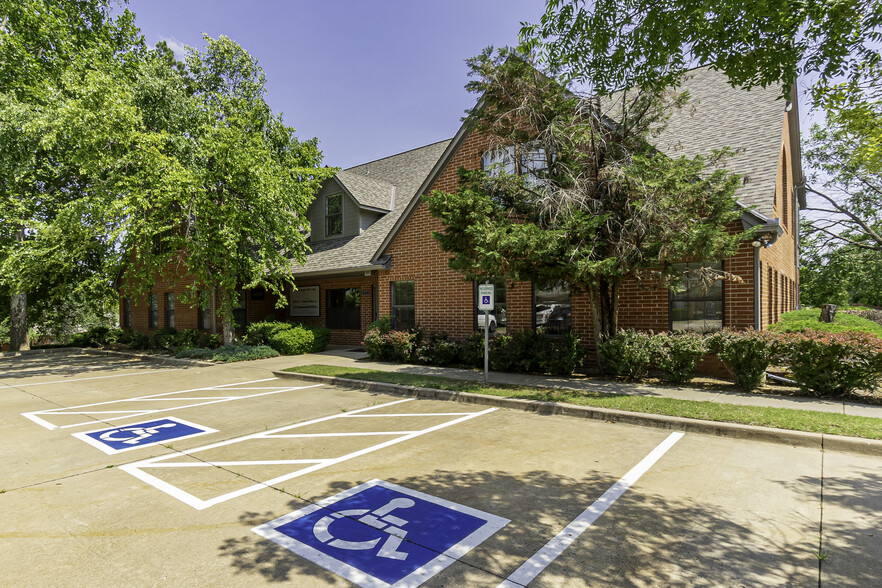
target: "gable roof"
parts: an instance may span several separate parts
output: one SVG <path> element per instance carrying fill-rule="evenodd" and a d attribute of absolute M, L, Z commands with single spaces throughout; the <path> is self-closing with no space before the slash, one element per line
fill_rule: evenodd
<path fill-rule="evenodd" d="M 671 157 L 705 155 L 710 155 L 712 150 L 727 147 L 738 150 L 738 154 L 726 160 L 724 167 L 742 176 L 742 182 L 734 195 L 744 209 L 755 210 L 761 218 L 771 218 L 773 214 L 775 187 L 785 110 L 785 103 L 775 87 L 746 89 L 732 87 L 724 74 L 705 66 L 688 71 L 679 90 L 689 90 L 690 100 L 686 106 L 673 112 L 666 128 L 654 142 L 658 149 Z M 430 189 L 470 133 L 465 123 L 452 140 L 432 171 L 386 237 L 375 255 L 375 260 L 383 256 L 419 204 L 421 195 Z"/>
<path fill-rule="evenodd" d="M 395 186 L 391 183 L 373 178 L 347 170 L 340 170 L 334 178 L 361 207 L 375 209 L 387 212 L 392 210 L 394 204 Z"/>
<path fill-rule="evenodd" d="M 310 244 L 312 250 L 303 265 L 297 264 L 294 268 L 294 276 L 306 276 L 377 269 L 376 255 L 380 246 L 405 210 L 414 199 L 418 200 L 418 190 L 450 143 L 448 139 L 436 143 L 342 170 L 334 178 L 364 207 L 390 211 L 365 229 L 359 235 L 320 241 Z"/>

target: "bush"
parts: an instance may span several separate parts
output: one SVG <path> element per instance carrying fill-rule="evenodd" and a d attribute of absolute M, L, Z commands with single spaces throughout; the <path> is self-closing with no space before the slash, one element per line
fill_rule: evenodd
<path fill-rule="evenodd" d="M 100 347 L 106 345 L 111 345 L 121 341 L 124 337 L 124 332 L 122 329 L 99 326 L 84 332 L 74 334 L 71 339 L 70 345 L 78 347 Z"/>
<path fill-rule="evenodd" d="M 227 363 L 232 362 L 244 361 L 268 358 L 280 356 L 277 351 L 265 345 L 252 346 L 246 345 L 229 345 L 217 349 L 195 348 L 183 350 L 175 355 L 179 358 L 186 358 L 208 360 Z"/>
<path fill-rule="evenodd" d="M 420 337 L 418 333 L 407 331 L 390 331 L 382 336 L 388 339 L 392 349 L 392 361 L 408 362 L 413 359 Z"/>
<path fill-rule="evenodd" d="M 845 395 L 861 388 L 873 392 L 882 380 L 882 339 L 865 333 L 830 333 L 818 331 L 810 331 L 802 333 L 790 333 L 782 335 L 780 341 L 781 351 L 786 360 L 797 383 L 803 392 L 823 396 L 836 396 Z"/>
<path fill-rule="evenodd" d="M 331 334 L 330 329 L 324 327 L 305 325 L 299 325 L 298 327 L 306 330 L 312 333 L 313 337 L 313 344 L 310 350 L 311 353 L 316 353 L 324 350 L 329 343 Z"/>
<path fill-rule="evenodd" d="M 172 328 L 159 328 L 150 337 L 150 347 L 154 349 L 164 350 L 168 351 L 172 349 L 174 345 L 175 337 L 177 333 L 176 329 Z"/>
<path fill-rule="evenodd" d="M 774 333 L 750 329 L 742 331 L 725 329 L 707 338 L 708 350 L 718 356 L 732 373 L 736 384 L 742 388 L 749 391 L 761 388 L 765 383 L 767 370 L 778 352 L 778 336 Z"/>
<path fill-rule="evenodd" d="M 173 346 L 175 350 L 181 350 L 199 346 L 200 333 L 195 329 L 187 329 L 178 332 L 174 337 Z"/>
<path fill-rule="evenodd" d="M 432 333 L 424 343 L 417 349 L 416 356 L 419 361 L 431 365 L 436 365 L 443 366 L 458 362 L 460 358 L 460 345 L 457 341 L 449 340 L 447 333 Z"/>
<path fill-rule="evenodd" d="M 128 344 L 130 348 L 137 350 L 146 350 L 151 348 L 151 338 L 145 334 L 137 331 L 133 331 Z"/>
<path fill-rule="evenodd" d="M 385 333 L 378 329 L 371 329 L 366 332 L 363 343 L 369 358 L 374 361 L 391 361 L 393 356 L 393 351 L 392 346 Z"/>
<path fill-rule="evenodd" d="M 703 337 L 696 333 L 687 332 L 680 334 L 659 333 L 652 338 L 653 363 L 665 373 L 663 377 L 667 382 L 678 383 L 685 383 L 693 378 L 696 365 L 699 360 L 708 350 Z"/>
<path fill-rule="evenodd" d="M 296 325 L 290 323 L 269 320 L 261 322 L 252 323 L 247 326 L 244 339 L 247 344 L 252 345 L 267 345 L 271 337 L 280 331 L 291 329 Z"/>
<path fill-rule="evenodd" d="M 610 340 L 599 345 L 598 353 L 602 361 L 604 372 L 634 380 L 646 377 L 654 355 L 654 341 L 652 335 L 632 330 L 621 330 Z"/>
<path fill-rule="evenodd" d="M 380 332 L 380 334 L 385 334 L 392 330 L 391 320 L 390 317 L 384 316 L 373 322 L 368 325 L 367 332 L 376 330 Z"/>
<path fill-rule="evenodd" d="M 291 328 L 278 331 L 271 336 L 268 341 L 269 346 L 283 355 L 298 355 L 308 353 L 312 350 L 314 343 L 314 337 L 311 332 L 301 328 Z"/>
<path fill-rule="evenodd" d="M 214 349 L 221 347 L 223 343 L 222 335 L 215 333 L 211 333 L 199 332 L 197 347 L 203 348 Z"/>
<path fill-rule="evenodd" d="M 581 345 L 581 340 L 572 332 L 566 335 L 562 341 L 553 341 L 550 349 L 542 361 L 544 371 L 557 376 L 570 376 L 581 366 L 587 351 Z"/>
<path fill-rule="evenodd" d="M 461 343 L 461 361 L 465 364 L 472 367 L 483 369 L 484 355 L 484 335 L 482 330 L 471 334 Z"/>

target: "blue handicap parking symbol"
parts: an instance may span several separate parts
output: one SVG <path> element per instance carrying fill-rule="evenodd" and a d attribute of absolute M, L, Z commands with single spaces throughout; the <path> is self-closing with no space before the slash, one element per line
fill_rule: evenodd
<path fill-rule="evenodd" d="M 490 303 L 490 296 L 488 295 L 484 295 L 486 296 L 482 296 L 482 304 L 485 305 L 489 305 Z"/>
<path fill-rule="evenodd" d="M 506 519 L 380 480 L 374 480 L 252 529 L 257 533 L 363 587 L 396 586 L 417 586 L 449 565 L 508 523 Z"/>
<path fill-rule="evenodd" d="M 165 417 L 156 420 L 73 434 L 73 435 L 109 454 L 130 450 L 171 440 L 179 440 L 217 431 L 216 430 L 189 422 L 175 417 Z"/>

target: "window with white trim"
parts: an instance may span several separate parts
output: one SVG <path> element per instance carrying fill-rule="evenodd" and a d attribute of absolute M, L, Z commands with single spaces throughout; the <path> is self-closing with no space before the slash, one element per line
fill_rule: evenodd
<path fill-rule="evenodd" d="M 342 235 L 343 231 L 343 211 L 342 194 L 326 195 L 325 217 L 326 231 L 325 236 L 328 237 Z"/>

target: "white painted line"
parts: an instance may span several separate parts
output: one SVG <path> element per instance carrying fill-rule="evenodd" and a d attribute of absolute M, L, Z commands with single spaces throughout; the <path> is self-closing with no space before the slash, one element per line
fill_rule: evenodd
<path fill-rule="evenodd" d="M 321 463 L 327 460 L 310 460 L 268 460 L 246 461 L 231 461 L 197 462 L 175 463 L 165 464 L 157 467 L 168 468 L 187 468 L 214 467 L 238 465 L 268 465 L 291 464 L 308 464 Z"/>
<path fill-rule="evenodd" d="M 503 582 L 496 588 L 520 588 L 527 585 L 534 579 L 580 536 L 620 497 L 674 445 L 685 435 L 681 432 L 673 432 L 664 441 L 612 486 L 598 499 L 541 549 L 523 564 Z"/>
<path fill-rule="evenodd" d="M 267 378 L 259 380 L 201 388 L 197 388 L 125 399 L 121 399 L 64 408 L 59 408 L 23 413 L 21 415 L 50 430 L 71 428 L 95 423 L 96 419 L 91 419 L 64 425 L 54 425 L 46 419 L 54 415 L 89 415 L 124 414 L 127 415 L 103 420 L 112 421 L 135 416 L 142 416 L 172 410 L 178 410 L 213 404 L 245 399 L 322 386 L 324 384 L 290 387 L 274 387 L 252 388 L 256 390 L 267 390 L 267 392 L 252 394 L 221 396 L 198 397 L 192 398 L 193 402 L 189 404 L 179 405 L 174 404 L 152 409 L 129 411 L 77 410 L 94 407 L 104 407 L 109 405 L 162 400 L 172 401 L 189 400 L 189 397 L 175 397 L 178 395 L 201 391 L 221 391 L 234 390 L 231 386 L 275 380 L 276 378 Z"/>
<path fill-rule="evenodd" d="M 280 438 L 302 438 L 325 437 L 346 437 L 369 436 L 382 436 L 405 435 L 416 432 L 418 431 L 395 431 L 373 432 L 351 432 L 329 433 L 301 434 L 276 434 L 264 437 L 273 439 Z"/>
<path fill-rule="evenodd" d="M 54 381 L 25 384 L 8 384 L 2 383 L 3 386 L 17 388 L 39 386 L 54 384 L 68 383 L 82 381 L 122 377 L 143 375 L 171 371 L 176 371 L 182 368 L 170 368 L 168 369 L 147 371 L 128 374 L 120 374 L 112 375 L 70 379 Z M 5 377 L 0 373 L 0 380 Z"/>
<path fill-rule="evenodd" d="M 161 490 L 198 510 L 206 508 L 282 482 L 297 477 L 356 458 L 429 433 L 493 412 L 497 408 L 492 408 L 472 413 L 467 413 L 459 418 L 418 431 L 410 432 L 378 444 L 340 456 L 327 459 L 293 460 L 297 463 L 312 463 L 313 465 L 218 496 L 204 500 L 176 487 L 145 471 L 147 469 L 158 469 L 177 466 L 165 461 L 221 447 L 257 439 L 276 439 L 281 432 L 322 422 L 338 419 L 348 415 L 357 414 L 415 400 L 411 398 L 356 410 L 345 414 L 334 415 L 245 436 L 200 447 L 160 456 L 121 466 L 120 469 Z M 222 463 L 226 466 L 280 463 L 282 461 L 266 460 L 231 461 L 225 460 L 221 462 L 209 461 L 202 462 L 207 467 L 216 466 Z"/>
<path fill-rule="evenodd" d="M 352 413 L 341 415 L 344 418 L 375 418 L 398 417 L 413 417 L 436 416 L 458 416 L 472 414 L 468 412 L 452 412 L 448 413 L 395 413 L 373 414 L 352 414 Z"/>

